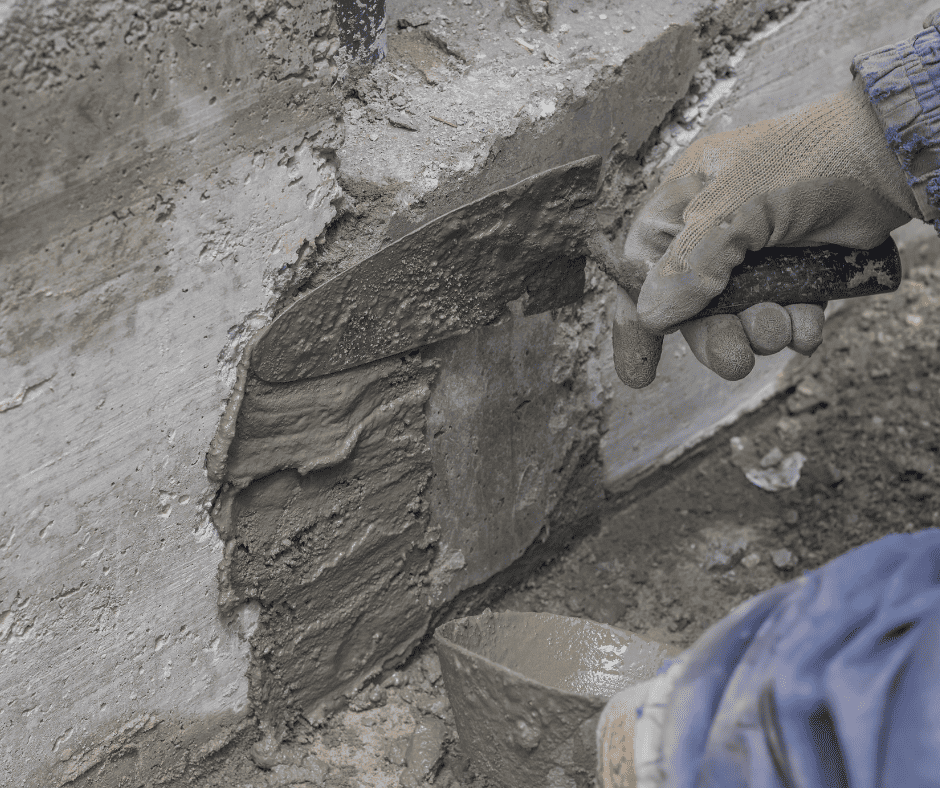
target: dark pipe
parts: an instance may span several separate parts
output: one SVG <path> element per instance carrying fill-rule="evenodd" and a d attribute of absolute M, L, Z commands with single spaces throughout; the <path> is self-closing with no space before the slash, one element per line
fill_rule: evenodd
<path fill-rule="evenodd" d="M 387 49 L 386 38 L 386 15 L 385 0 L 335 0 L 335 10 L 340 33 L 340 43 L 349 58 L 357 63 L 376 62 L 385 58 Z"/>

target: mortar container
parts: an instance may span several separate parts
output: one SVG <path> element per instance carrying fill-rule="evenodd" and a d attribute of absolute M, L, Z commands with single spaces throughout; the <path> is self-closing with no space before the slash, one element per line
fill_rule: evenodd
<path fill-rule="evenodd" d="M 583 619 L 549 614 L 516 612 L 493 613 L 488 610 L 481 615 L 453 620 L 439 627 L 434 635 L 445 685 L 454 714 L 461 750 L 479 773 L 501 788 L 590 788 L 596 769 L 596 729 L 598 718 L 607 700 L 620 690 L 654 677 L 667 656 L 666 647 L 612 627 Z"/>

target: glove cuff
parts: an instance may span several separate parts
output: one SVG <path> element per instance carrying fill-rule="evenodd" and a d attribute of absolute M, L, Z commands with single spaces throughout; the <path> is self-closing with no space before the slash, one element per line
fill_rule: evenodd
<path fill-rule="evenodd" d="M 931 27 L 907 40 L 855 56 L 851 67 L 853 76 L 861 80 L 866 94 L 882 124 L 889 145 L 897 157 L 925 221 L 931 222 L 940 233 L 940 31 L 935 27 Z"/>

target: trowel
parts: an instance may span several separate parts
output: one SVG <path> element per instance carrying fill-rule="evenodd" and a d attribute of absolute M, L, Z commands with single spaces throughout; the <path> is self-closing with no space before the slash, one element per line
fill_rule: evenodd
<path fill-rule="evenodd" d="M 257 340 L 251 355 L 251 370 L 264 381 L 278 383 L 318 377 L 408 351 L 499 321 L 512 301 L 528 316 L 576 302 L 584 293 L 586 259 L 592 256 L 607 273 L 617 269 L 617 251 L 599 230 L 594 213 L 603 158 L 591 156 L 534 175 L 435 218 L 310 291 L 281 313 Z M 772 301 L 782 305 L 812 303 L 895 291 L 901 283 L 901 264 L 896 246 L 891 239 L 871 250 L 857 250 L 833 245 L 801 248 L 769 248 L 747 253 L 742 264 L 734 269 L 726 289 L 697 316 L 736 314 L 757 303 Z M 636 282 L 619 282 L 630 291 L 643 276 L 638 272 Z"/>

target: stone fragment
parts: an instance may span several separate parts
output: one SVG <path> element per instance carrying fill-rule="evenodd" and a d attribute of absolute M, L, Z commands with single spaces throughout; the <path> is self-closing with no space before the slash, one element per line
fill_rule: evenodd
<path fill-rule="evenodd" d="M 390 125 L 407 130 L 417 132 L 419 129 L 417 125 L 406 115 L 402 113 L 389 113 L 388 117 L 388 121 Z"/>
<path fill-rule="evenodd" d="M 561 54 L 555 46 L 547 43 L 542 50 L 542 55 L 545 60 L 553 64 L 561 63 L 562 59 Z"/>
<path fill-rule="evenodd" d="M 748 540 L 742 536 L 733 537 L 721 536 L 707 540 L 705 547 L 702 566 L 705 570 L 722 570 L 729 569 L 744 552 L 748 546 Z"/>
<path fill-rule="evenodd" d="M 759 553 L 751 553 L 742 558 L 741 563 L 744 566 L 748 569 L 752 569 L 760 563 L 761 559 Z"/>
<path fill-rule="evenodd" d="M 423 783 L 425 779 L 433 770 L 442 756 L 444 738 L 446 729 L 444 723 L 436 717 L 425 716 L 419 722 L 409 742 L 405 756 L 406 768 L 400 779 L 401 785 L 405 788 L 414 788 Z"/>
<path fill-rule="evenodd" d="M 773 447 L 760 461 L 760 467 L 765 469 L 779 464 L 783 460 L 784 456 L 782 450 L 778 447 Z"/>
<path fill-rule="evenodd" d="M 432 685 L 437 683 L 441 677 L 441 668 L 438 656 L 433 651 L 426 651 L 421 658 L 421 666 L 427 679 Z"/>
<path fill-rule="evenodd" d="M 829 397 L 823 390 L 822 384 L 815 379 L 809 378 L 800 382 L 795 391 L 786 401 L 787 410 L 793 415 L 814 411 L 829 404 Z"/>
<path fill-rule="evenodd" d="M 783 490 L 795 488 L 799 480 L 802 467 L 806 461 L 807 457 L 798 451 L 782 457 L 778 464 L 767 467 L 750 469 L 745 474 L 747 479 L 756 486 L 769 492 L 778 492 Z"/>
<path fill-rule="evenodd" d="M 773 563 L 778 569 L 785 570 L 791 570 L 796 564 L 798 559 L 789 549 L 782 548 L 771 552 L 771 558 Z"/>

